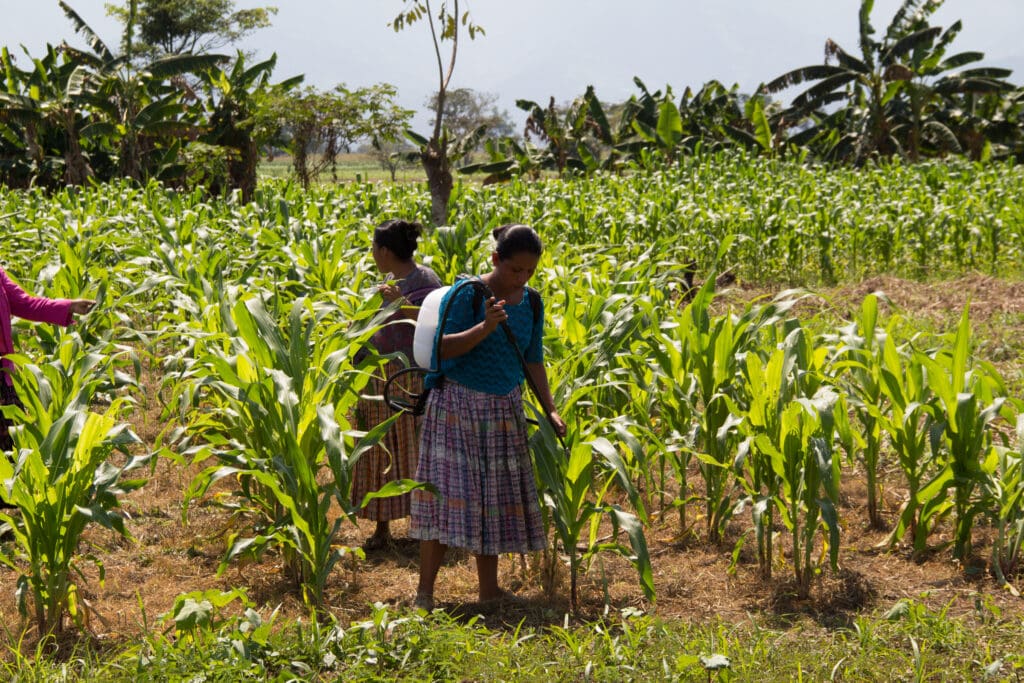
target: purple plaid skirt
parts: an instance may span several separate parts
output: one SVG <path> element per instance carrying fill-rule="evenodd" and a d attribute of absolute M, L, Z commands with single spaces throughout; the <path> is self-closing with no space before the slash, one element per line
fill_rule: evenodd
<path fill-rule="evenodd" d="M 537 551 L 546 546 L 546 535 L 527 440 L 527 431 L 520 387 L 503 396 L 478 392 L 448 379 L 442 387 L 431 391 L 420 433 L 420 455 L 416 479 L 433 484 L 439 491 L 440 499 L 422 490 L 413 493 L 409 536 L 423 540 L 437 540 L 444 545 L 462 548 L 480 556 Z"/>

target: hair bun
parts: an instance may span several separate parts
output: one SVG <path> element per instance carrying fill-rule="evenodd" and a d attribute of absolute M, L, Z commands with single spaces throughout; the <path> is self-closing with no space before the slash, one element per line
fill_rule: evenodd
<path fill-rule="evenodd" d="M 519 223 L 512 223 L 499 226 L 491 232 L 495 240 L 495 249 L 502 261 L 515 253 L 523 251 L 541 256 L 543 249 L 539 236 L 533 228 L 525 224 Z"/>
<path fill-rule="evenodd" d="M 423 229 L 422 225 L 418 222 L 412 221 L 407 221 L 402 223 L 407 238 L 415 244 L 419 237 L 422 235 Z"/>
<path fill-rule="evenodd" d="M 500 240 L 509 233 L 520 228 L 524 228 L 532 232 L 533 230 L 531 227 L 521 223 L 508 223 L 494 228 L 492 232 L 492 237 L 496 240 Z"/>

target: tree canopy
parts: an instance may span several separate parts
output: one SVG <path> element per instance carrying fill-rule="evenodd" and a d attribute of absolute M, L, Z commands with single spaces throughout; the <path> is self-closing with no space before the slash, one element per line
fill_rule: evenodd
<path fill-rule="evenodd" d="M 269 26 L 278 8 L 270 6 L 247 9 L 236 9 L 234 0 L 134 0 L 127 0 L 122 4 L 110 3 L 106 5 L 107 13 L 127 25 L 133 20 L 139 34 L 135 37 L 134 51 L 152 56 L 210 52 L 232 45 L 256 30 Z"/>

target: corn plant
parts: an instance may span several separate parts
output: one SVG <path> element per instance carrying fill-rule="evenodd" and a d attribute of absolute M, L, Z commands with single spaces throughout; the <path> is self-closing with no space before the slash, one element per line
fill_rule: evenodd
<path fill-rule="evenodd" d="M 570 606 L 575 615 L 578 611 L 578 574 L 581 566 L 598 552 L 613 551 L 627 557 L 637 571 L 641 589 L 648 600 L 654 600 L 653 572 L 641 521 L 636 516 L 605 500 L 608 491 L 616 483 L 628 491 L 632 488 L 629 476 L 616 446 L 602 436 L 585 442 L 578 436 L 570 435 L 567 451 L 563 451 L 551 426 L 543 418 L 529 440 L 539 483 L 542 501 L 548 513 L 556 539 L 569 559 L 570 589 Z M 611 522 L 613 529 L 611 540 L 600 540 L 598 536 L 599 524 L 604 516 Z M 620 530 L 626 533 L 631 547 L 626 548 L 618 539 Z M 582 540 L 584 551 L 579 553 Z"/>
<path fill-rule="evenodd" d="M 994 447 L 991 455 L 983 464 L 983 468 L 988 477 L 984 485 L 984 495 L 989 500 L 988 511 L 997 535 L 992 543 L 991 568 L 998 582 L 1009 589 L 1017 597 L 1020 592 L 1006 579 L 1015 573 L 1020 561 L 1022 544 L 1024 544 L 1024 415 L 1018 415 L 1016 426 L 1016 449 L 999 446 Z"/>
<path fill-rule="evenodd" d="M 372 328 L 354 337 L 337 325 L 320 326 L 325 313 L 303 298 L 292 303 L 284 331 L 258 298 L 242 298 L 222 312 L 231 319 L 224 324 L 235 333 L 205 344 L 206 351 L 186 372 L 182 382 L 195 384 L 193 399 L 203 396 L 214 402 L 214 411 L 195 403 L 188 417 L 193 437 L 201 436 L 210 443 L 196 450 L 196 461 L 215 455 L 220 463 L 202 470 L 186 494 L 186 503 L 205 494 L 214 483 L 229 476 L 240 486 L 233 494 L 254 518 L 251 536 L 232 533 L 220 572 L 237 556 L 279 548 L 285 557 L 285 570 L 311 608 L 321 607 L 326 579 L 346 550 L 333 547 L 333 539 L 341 525 L 355 512 L 349 501 L 353 466 L 358 457 L 381 438 L 398 414 L 365 433 L 352 430 L 346 420 L 367 377 L 350 365 L 359 339 L 372 332 Z M 402 482 L 377 495 L 396 495 L 413 489 L 413 482 Z M 343 514 L 332 521 L 327 514 L 333 502 L 340 506 Z M 319 476 L 322 469 L 331 474 L 326 482 Z"/>
<path fill-rule="evenodd" d="M 840 477 L 839 459 L 833 456 L 834 419 L 845 407 L 836 393 L 825 386 L 812 397 L 798 399 L 785 406 L 781 416 L 779 435 L 782 441 L 773 444 L 764 434 L 756 438 L 757 449 L 769 455 L 772 469 L 780 480 L 776 504 L 782 522 L 791 534 L 793 547 L 793 566 L 798 595 L 805 598 L 809 593 L 811 580 L 820 570 L 816 560 L 814 543 L 819 527 L 823 529 L 822 548 L 827 551 L 831 568 L 837 570 L 840 532 L 838 514 L 839 483 Z"/>
<path fill-rule="evenodd" d="M 435 254 L 430 264 L 442 282 L 452 283 L 460 273 L 478 273 L 484 263 L 481 258 L 484 252 L 480 247 L 486 244 L 490 234 L 481 227 L 489 223 L 480 224 L 475 231 L 469 222 L 462 221 L 458 226 L 440 226 L 433 232 L 433 245 L 426 248 L 424 253 Z"/>
<path fill-rule="evenodd" d="M 17 590 L 19 610 L 26 615 L 31 597 L 39 634 L 61 632 L 67 615 L 81 628 L 84 624 L 86 605 L 80 599 L 75 575 L 81 576 L 81 564 L 84 559 L 96 565 L 103 581 L 104 567 L 98 556 L 80 554 L 78 548 L 85 528 L 93 523 L 129 537 L 123 518 L 117 511 L 120 496 L 145 484 L 144 479 L 123 479 L 124 475 L 148 463 L 150 456 L 131 456 L 129 448 L 140 441 L 119 419 L 127 403 L 122 399 L 114 399 L 103 413 L 89 412 L 88 405 L 100 381 L 95 377 L 105 366 L 91 359 L 68 368 L 86 376 L 63 384 L 50 380 L 68 374 L 57 360 L 42 368 L 27 365 L 13 377 L 25 407 L 4 406 L 4 414 L 20 425 L 11 430 L 14 442 L 13 461 L 0 456 L 0 479 L 3 483 L 3 498 L 20 511 L 17 515 L 0 511 L 0 518 L 13 532 L 13 545 L 0 553 L 0 561 L 20 573 Z M 126 454 L 119 462 L 111 457 L 115 450 Z"/>
<path fill-rule="evenodd" d="M 651 389 L 651 367 L 642 349 L 647 345 L 645 330 L 657 317 L 656 294 L 631 292 L 636 287 L 636 274 L 630 267 L 625 267 L 592 285 L 597 294 L 591 296 L 591 283 L 577 283 L 558 273 L 558 267 L 545 272 L 551 279 L 563 284 L 545 297 L 545 312 L 550 301 L 550 325 L 546 327 L 545 347 L 547 354 L 557 359 L 551 366 L 552 385 L 555 401 L 573 421 L 569 426 L 572 431 L 586 429 L 605 420 L 626 420 L 632 425 L 650 425 L 658 410 L 658 394 Z M 632 456 L 627 464 L 634 480 L 646 482 L 648 491 L 655 490 L 654 469 L 650 464 L 652 448 L 628 449 Z"/>
<path fill-rule="evenodd" d="M 687 360 L 684 356 L 681 341 L 660 330 L 655 333 L 651 353 L 657 368 L 656 380 L 659 398 L 656 418 L 659 431 L 664 434 L 665 445 L 659 452 L 661 508 L 665 508 L 664 498 L 667 480 L 666 466 L 670 466 L 679 489 L 671 503 L 671 507 L 677 511 L 679 534 L 687 533 L 687 506 L 696 498 L 690 495 L 687 479 L 695 443 L 694 426 L 694 408 L 697 404 L 697 382 L 687 369 Z"/>
<path fill-rule="evenodd" d="M 878 295 L 870 294 L 862 301 L 858 318 L 839 333 L 839 346 L 835 352 L 837 360 L 832 371 L 843 373 L 844 385 L 851 397 L 851 404 L 862 428 L 863 438 L 857 439 L 862 443 L 860 460 L 865 472 L 867 493 L 867 511 L 870 525 L 878 530 L 884 526 L 879 505 L 879 492 L 878 473 L 883 434 L 881 420 L 886 411 L 881 375 L 885 334 L 880 335 L 877 329 L 878 315 Z"/>
<path fill-rule="evenodd" d="M 918 352 L 929 377 L 929 383 L 935 394 L 936 418 L 941 429 L 946 457 L 944 469 L 950 476 L 949 482 L 953 489 L 953 510 L 955 521 L 953 557 L 962 560 L 970 555 L 974 518 L 984 511 L 985 501 L 975 498 L 975 490 L 986 480 L 981 460 L 988 455 L 992 442 L 992 422 L 999 418 L 1006 402 L 1006 391 L 998 374 L 988 366 L 979 362 L 974 368 L 970 367 L 969 345 L 971 332 L 968 314 L 970 308 L 965 306 L 950 352 L 928 356 Z"/>
<path fill-rule="evenodd" d="M 852 436 L 843 399 L 826 382 L 822 370 L 827 352 L 824 346 L 813 347 L 802 328 L 789 321 L 780 332 L 789 331 L 764 363 L 756 354 L 748 354 L 746 366 L 750 406 L 744 417 L 744 430 L 747 436 L 735 463 L 744 475 L 744 484 L 751 497 L 761 572 L 771 577 L 773 562 L 773 509 L 778 510 L 780 519 L 792 535 L 794 572 L 799 594 L 807 596 L 813 576 L 820 570 L 813 554 L 814 543 L 819 527 L 828 533 L 822 540 L 822 551 L 827 550 L 831 566 L 837 567 L 839 542 L 838 501 L 840 472 L 838 459 L 833 457 L 834 443 L 842 443 L 848 450 L 852 448 Z"/>
<path fill-rule="evenodd" d="M 905 356 L 898 351 L 894 340 L 891 335 L 884 340 L 882 352 L 881 390 L 890 408 L 887 414 L 877 413 L 878 422 L 888 437 L 907 486 L 907 494 L 896 523 L 884 544 L 892 547 L 910 533 L 915 556 L 927 551 L 929 535 L 949 512 L 949 502 L 942 493 L 948 481 L 949 472 L 937 466 L 941 426 L 937 423 L 926 371 L 919 355 L 911 352 Z"/>
<path fill-rule="evenodd" d="M 710 276 L 683 312 L 677 333 L 680 339 L 682 355 L 686 360 L 688 373 L 695 385 L 693 390 L 695 421 L 693 444 L 704 485 L 706 536 L 713 541 L 721 540 L 735 507 L 732 491 L 733 476 L 731 465 L 740 436 L 738 428 L 742 421 L 741 414 L 735 407 L 747 405 L 748 397 L 741 375 L 743 360 L 758 342 L 760 331 L 777 323 L 797 299 L 788 293 L 765 305 L 749 305 L 738 315 L 711 316 L 709 311 L 714 289 L 714 278 Z"/>

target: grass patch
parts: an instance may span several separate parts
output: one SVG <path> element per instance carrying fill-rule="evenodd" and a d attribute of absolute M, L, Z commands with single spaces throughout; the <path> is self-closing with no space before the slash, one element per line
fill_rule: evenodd
<path fill-rule="evenodd" d="M 692 680 L 742 681 L 753 680 L 1012 680 L 1024 667 L 1020 646 L 1024 626 L 1019 619 L 1003 619 L 998 609 L 979 601 L 975 615 L 954 617 L 913 600 L 901 600 L 884 613 L 858 617 L 838 626 L 826 626 L 805 615 L 788 615 L 779 626 L 754 616 L 741 625 L 717 621 L 694 624 L 626 611 L 596 622 L 532 627 L 504 622 L 496 615 L 397 612 L 378 604 L 370 619 L 349 624 L 294 621 L 283 625 L 265 621 L 253 611 L 224 622 L 216 629 L 193 628 L 171 637 L 150 634 L 142 644 L 105 647 L 85 641 L 71 644 L 63 657 L 20 657 L 0 667 L 13 680 L 126 681 L 209 680 L 583 680 L 606 681 Z"/>

